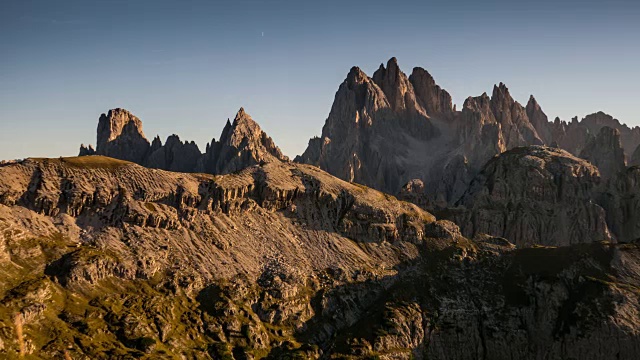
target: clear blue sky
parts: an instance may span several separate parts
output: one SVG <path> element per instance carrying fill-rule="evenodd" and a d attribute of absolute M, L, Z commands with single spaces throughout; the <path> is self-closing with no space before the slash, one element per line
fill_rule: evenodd
<path fill-rule="evenodd" d="M 640 125 L 640 6 L 638 1 L 390 1 L 326 1 L 64 0 L 1 0 L 0 5 L 0 159 L 46 156 L 76 155 L 80 143 L 94 143 L 98 115 L 113 107 L 124 107 L 143 119 L 146 136 L 179 134 L 183 140 L 195 140 L 203 151 L 206 142 L 219 136 L 224 124 L 242 105 L 290 157 L 303 152 L 309 138 L 320 133 L 337 89 L 352 65 L 357 65 L 370 75 L 383 62 L 395 55 L 406 74 L 415 66 L 424 66 L 451 95 L 459 107 L 467 96 L 490 92 L 494 83 L 505 82 L 516 99 L 525 104 L 532 92 L 550 117 L 568 118 L 602 110 L 629 124 Z"/>

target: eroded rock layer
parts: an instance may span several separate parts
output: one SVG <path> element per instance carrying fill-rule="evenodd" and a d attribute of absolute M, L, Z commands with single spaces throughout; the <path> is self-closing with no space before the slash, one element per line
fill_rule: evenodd
<path fill-rule="evenodd" d="M 598 169 L 587 161 L 576 157 L 561 149 L 537 146 L 512 149 L 492 159 L 486 165 L 474 179 L 469 188 L 457 203 L 458 207 L 442 212 L 461 226 L 464 235 L 472 237 L 478 234 L 488 234 L 509 239 L 519 247 L 525 247 L 534 245 L 563 246 L 580 243 L 598 241 L 609 241 L 613 239 L 608 228 L 604 209 L 595 203 L 594 199 L 601 181 Z"/>
<path fill-rule="evenodd" d="M 342 181 L 312 166 L 274 162 L 251 166 L 235 174 L 221 176 L 168 172 L 96 155 L 74 158 L 32 159 L 0 166 L 0 357 L 17 357 L 20 346 L 32 358 L 116 358 L 281 359 L 285 358 L 428 359 L 540 359 L 632 359 L 640 350 L 640 327 L 637 323 L 640 249 L 637 244 L 588 243 L 562 248 L 517 249 L 506 239 L 479 234 L 469 241 L 452 221 L 440 220 L 414 205 L 362 186 Z M 596 176 L 598 171 L 561 152 L 541 166 L 544 156 L 523 161 L 540 173 L 541 199 L 561 201 L 545 176 L 557 161 L 568 162 L 578 175 L 560 183 L 575 187 L 571 199 L 582 197 L 581 177 Z M 17 340 L 16 314 L 24 336 Z"/>

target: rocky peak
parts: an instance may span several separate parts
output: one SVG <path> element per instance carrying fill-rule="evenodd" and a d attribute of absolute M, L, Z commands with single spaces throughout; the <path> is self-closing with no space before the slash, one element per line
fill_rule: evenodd
<path fill-rule="evenodd" d="M 346 81 L 350 88 L 358 84 L 362 84 L 368 80 L 368 77 L 359 67 L 355 66 L 350 69 L 350 70 L 347 76 Z"/>
<path fill-rule="evenodd" d="M 416 101 L 413 87 L 404 73 L 400 69 L 397 62 L 397 58 L 393 57 L 387 63 L 386 68 L 381 64 L 379 69 L 373 75 L 372 79 L 383 91 L 393 110 L 397 112 L 402 112 L 408 110 L 415 110 Z"/>
<path fill-rule="evenodd" d="M 265 162 L 280 161 L 288 161 L 273 141 L 260 127 L 243 108 L 240 108 L 235 117 L 233 123 L 228 120 L 221 134 L 219 141 L 212 140 L 211 145 L 207 147 L 207 151 L 196 167 L 197 171 L 219 174 L 231 173 L 247 167 Z"/>
<path fill-rule="evenodd" d="M 417 98 L 419 103 L 425 110 L 429 116 L 440 115 L 450 115 L 454 110 L 451 95 L 446 91 L 437 85 L 433 77 L 424 69 L 420 67 L 415 67 L 410 75 L 409 80 L 413 86 L 416 98 Z"/>
<path fill-rule="evenodd" d="M 564 246 L 576 243 L 607 240 L 612 239 L 606 224 L 604 209 L 592 202 L 595 190 L 601 181 L 598 169 L 587 161 L 576 157 L 561 149 L 538 146 L 529 146 L 509 150 L 493 158 L 482 168 L 458 203 L 464 209 L 453 218 L 461 227 L 465 236 L 474 236 L 482 233 L 507 238 L 519 247 L 537 244 L 557 246 Z M 516 203 L 517 211 L 513 209 Z"/>
<path fill-rule="evenodd" d="M 162 142 L 159 136 L 157 135 L 153 140 L 151 145 L 151 149 L 150 153 L 152 153 L 162 147 Z"/>
<path fill-rule="evenodd" d="M 99 121 L 97 135 L 97 145 L 98 151 L 109 142 L 115 140 L 123 134 L 128 135 L 136 134 L 146 139 L 142 129 L 142 124 L 141 120 L 126 109 L 118 108 L 108 110 L 107 114 L 101 114 Z"/>
<path fill-rule="evenodd" d="M 88 155 L 97 154 L 133 162 L 147 167 L 180 172 L 205 172 L 215 174 L 234 172 L 264 162 L 289 160 L 244 109 L 240 108 L 232 122 L 228 120 L 222 132 L 220 141 L 213 140 L 206 148 L 206 154 L 202 153 L 193 141 L 181 141 L 178 135 L 169 136 L 164 145 L 158 135 L 154 138 L 151 145 L 142 132 L 142 121 L 127 110 L 118 108 L 101 115 L 98 126 L 98 146 L 94 153 L 91 147 L 81 146 L 80 155 Z"/>
<path fill-rule="evenodd" d="M 591 138 L 579 156 L 597 166 L 604 178 L 609 178 L 613 175 L 619 172 L 625 168 L 625 156 L 622 148 L 620 136 L 620 131 L 607 126 L 603 126 L 596 136 Z"/>
<path fill-rule="evenodd" d="M 79 156 L 84 156 L 93 155 L 95 154 L 95 150 L 92 145 L 85 146 L 84 144 L 81 144 L 79 152 Z"/>
<path fill-rule="evenodd" d="M 224 127 L 228 132 L 221 137 L 221 141 L 225 145 L 231 146 L 241 150 L 249 150 L 255 152 L 254 157 L 257 159 L 272 156 L 281 161 L 286 161 L 289 159 L 282 154 L 279 148 L 275 145 L 273 141 L 260 127 L 242 107 L 241 107 L 237 113 L 230 128 Z"/>
<path fill-rule="evenodd" d="M 111 110 L 106 114 L 102 114 L 99 119 L 97 131 L 97 139 L 96 154 L 108 156 L 138 163 L 142 163 L 149 152 L 150 144 L 143 133 L 141 120 L 125 109 L 116 108 Z"/>
<path fill-rule="evenodd" d="M 497 121 L 502 125 L 502 129 L 507 146 L 507 148 L 530 145 L 541 145 L 543 143 L 529 119 L 525 109 L 522 105 L 513 99 L 506 85 L 502 82 L 498 85 L 494 85 L 491 101 L 491 109 Z"/>
<path fill-rule="evenodd" d="M 463 105 L 463 109 L 467 109 L 467 111 L 475 111 L 475 112 L 479 111 L 490 110 L 490 104 L 491 100 L 485 91 L 482 95 L 474 97 L 470 96 L 466 99 Z M 493 116 L 491 113 L 491 119 Z"/>
<path fill-rule="evenodd" d="M 582 122 L 585 126 L 594 127 L 607 126 L 614 129 L 617 129 L 622 126 L 618 120 L 607 114 L 599 110 L 598 112 L 585 116 Z"/>
<path fill-rule="evenodd" d="M 530 121 L 538 134 L 545 144 L 550 144 L 554 141 L 549 121 L 547 115 L 543 111 L 541 107 L 533 95 L 531 95 L 527 104 L 526 109 L 526 113 Z"/>

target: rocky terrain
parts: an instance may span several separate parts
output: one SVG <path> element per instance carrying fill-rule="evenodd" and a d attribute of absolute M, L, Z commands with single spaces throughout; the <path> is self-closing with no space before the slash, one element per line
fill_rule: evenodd
<path fill-rule="evenodd" d="M 457 203 L 457 207 L 444 210 L 441 215 L 449 218 L 459 224 L 465 235 L 471 237 L 477 234 L 487 234 L 507 238 L 519 247 L 529 247 L 534 245 L 557 246 L 566 246 L 579 243 L 599 241 L 612 241 L 612 236 L 608 228 L 604 209 L 593 201 L 601 181 L 599 170 L 587 161 L 576 157 L 561 149 L 538 146 L 515 148 L 495 157 L 486 164 Z"/>
<path fill-rule="evenodd" d="M 221 176 L 167 172 L 101 156 L 87 156 L 75 158 L 31 159 L 0 167 L 0 302 L 0 355 L 16 358 L 20 347 L 14 324 L 15 315 L 22 323 L 24 353 L 34 358 L 95 359 L 99 358 L 282 359 L 300 358 L 463 359 L 536 359 L 540 358 L 631 359 L 640 349 L 638 315 L 640 276 L 638 245 L 597 242 L 561 247 L 517 248 L 505 239 L 479 234 L 472 239 L 464 238 L 456 225 L 384 193 L 338 179 L 312 166 L 277 161 L 251 166 L 238 173 Z M 585 176 L 594 176 L 592 167 L 581 169 Z"/>
<path fill-rule="evenodd" d="M 358 182 L 389 193 L 398 194 L 406 183 L 414 179 L 422 181 L 425 186 L 424 194 L 433 206 L 447 207 L 457 202 L 473 178 L 491 157 L 518 146 L 543 145 L 559 147 L 575 155 L 591 160 L 607 178 L 617 171 L 622 170 L 627 162 L 634 164 L 639 163 L 640 127 L 630 128 L 607 114 L 600 112 L 589 115 L 579 121 L 575 118 L 568 122 L 556 118 L 551 122 L 532 95 L 525 107 L 512 98 L 506 85 L 501 83 L 493 88 L 491 96 L 487 94 L 467 98 L 459 111 L 452 105 L 451 96 L 437 84 L 426 70 L 416 67 L 408 78 L 400 69 L 396 59 L 392 58 L 370 77 L 356 67 L 352 68 L 336 93 L 334 102 L 320 137 L 311 139 L 306 150 L 296 161 L 315 165 L 342 179 Z M 614 155 L 615 159 L 612 163 L 598 159 L 597 147 L 607 146 L 618 140 L 621 147 L 616 154 L 604 154 L 608 158 Z"/>
<path fill-rule="evenodd" d="M 132 162 L 152 168 L 181 172 L 203 172 L 213 174 L 228 174 L 262 162 L 274 160 L 288 160 L 267 134 L 263 132 L 257 123 L 241 108 L 236 115 L 232 123 L 228 120 L 219 140 L 212 139 L 206 146 L 206 150 L 203 154 L 194 142 L 182 142 L 177 134 L 169 136 L 164 145 L 158 136 L 150 143 L 143 133 L 141 120 L 125 109 L 116 108 L 100 116 L 97 131 L 97 145 L 95 149 L 90 145 L 81 145 L 79 156 L 102 155 Z"/>
<path fill-rule="evenodd" d="M 640 128 L 630 128 L 601 112 L 570 122 L 550 121 L 532 95 L 525 107 L 514 100 L 502 82 L 489 94 L 467 98 L 460 111 L 427 71 L 416 67 L 408 78 L 393 58 L 370 77 L 354 66 L 339 88 L 321 136 L 310 141 L 307 150 L 292 163 L 242 108 L 202 153 L 194 142 L 182 142 L 177 135 L 147 140 L 140 119 L 124 109 L 114 109 L 99 117 L 96 146 L 81 146 L 79 157 L 0 161 L 0 358 L 136 359 L 635 359 L 640 351 L 640 167 Z"/>

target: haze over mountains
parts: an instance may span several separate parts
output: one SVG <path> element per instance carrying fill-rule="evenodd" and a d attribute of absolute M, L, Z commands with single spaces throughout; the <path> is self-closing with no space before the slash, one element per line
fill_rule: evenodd
<path fill-rule="evenodd" d="M 640 128 L 629 128 L 603 112 L 567 122 L 549 119 L 533 96 L 525 107 L 514 100 L 502 82 L 491 93 L 467 98 L 461 110 L 453 107 L 451 97 L 426 70 L 417 67 L 406 77 L 393 57 L 370 77 L 354 66 L 340 86 L 320 137 L 310 139 L 307 150 L 291 162 L 243 108 L 204 149 L 175 135 L 150 141 L 143 132 L 141 120 L 123 108 L 112 109 L 98 118 L 96 146 L 81 146 L 79 157 L 25 160 L 0 165 L 0 356 L 19 357 L 20 351 L 36 358 L 57 358 L 322 359 L 633 359 L 640 351 L 640 171 Z"/>

